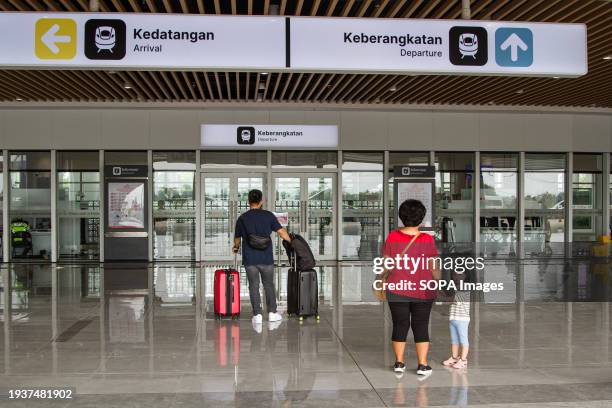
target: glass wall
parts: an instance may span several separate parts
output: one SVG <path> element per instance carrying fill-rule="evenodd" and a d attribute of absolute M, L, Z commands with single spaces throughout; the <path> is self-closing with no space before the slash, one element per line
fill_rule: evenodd
<path fill-rule="evenodd" d="M 436 178 L 434 203 L 435 207 L 435 236 L 437 241 L 451 245 L 458 242 L 467 243 L 473 241 L 473 212 L 474 208 L 473 195 L 473 185 L 474 153 L 452 153 L 436 152 L 435 156 Z"/>
<path fill-rule="evenodd" d="M 57 191 L 58 259 L 86 259 L 91 260 L 99 258 L 100 197 L 99 151 L 80 152 L 74 151 L 57 152 Z"/>
<path fill-rule="evenodd" d="M 482 253 L 489 257 L 494 257 L 498 255 L 509 256 L 516 256 L 517 224 L 517 197 L 518 153 L 481 153 L 480 162 L 481 173 L 479 202 L 480 208 L 480 240 Z"/>
<path fill-rule="evenodd" d="M 297 168 L 324 169 L 337 169 L 337 159 L 338 155 L 337 151 L 307 151 L 309 152 L 298 151 L 276 152 L 272 152 L 272 167 L 276 169 L 281 168 L 293 169 Z"/>
<path fill-rule="evenodd" d="M 572 209 L 573 213 L 572 222 L 572 242 L 596 241 L 597 237 L 602 234 L 602 159 L 602 154 L 573 153 L 573 160 L 572 193 Z"/>
<path fill-rule="evenodd" d="M 435 209 L 435 238 L 441 244 L 469 243 L 474 241 L 474 208 L 477 204 L 480 210 L 479 229 L 480 248 L 487 258 L 516 256 L 519 199 L 523 200 L 525 211 L 525 255 L 530 256 L 546 256 L 563 252 L 565 236 L 566 226 L 565 190 L 571 185 L 572 201 L 572 240 L 586 247 L 609 229 L 603 225 L 604 194 L 612 192 L 612 180 L 609 186 L 603 186 L 603 155 L 599 153 L 573 153 L 571 184 L 567 178 L 567 155 L 563 153 L 525 153 L 524 174 L 519 173 L 519 153 L 485 152 L 480 153 L 480 191 L 476 201 L 474 191 L 475 155 L 471 152 L 437 152 L 433 155 L 436 172 Z M 302 180 L 303 199 L 312 202 L 314 214 L 325 212 L 325 221 L 304 227 L 321 254 L 329 254 L 327 238 L 342 233 L 341 254 L 331 254 L 342 258 L 369 261 L 378 254 L 384 240 L 383 207 L 383 171 L 388 171 L 389 228 L 395 228 L 392 167 L 399 165 L 429 165 L 431 152 L 390 152 L 386 170 L 383 152 L 343 151 L 340 165 L 337 151 L 215 151 L 201 151 L 203 177 L 217 177 L 227 169 L 233 168 L 227 177 L 237 183 L 236 191 L 241 191 L 241 180 L 256 178 L 264 190 L 270 173 L 272 182 L 283 177 L 285 170 Z M 0 216 L 2 199 L 8 199 L 7 243 L 10 259 L 51 259 L 51 225 L 57 225 L 57 256 L 59 260 L 98 260 L 100 250 L 100 180 L 98 151 L 59 151 L 56 156 L 57 170 L 56 219 L 51 213 L 51 153 L 47 151 L 10 151 L 8 157 L 8 196 L 4 197 L 4 187 L 0 176 Z M 152 154 L 152 195 L 154 260 L 195 260 L 196 230 L 195 198 L 196 151 L 159 151 Z M 105 151 L 105 164 L 148 164 L 147 151 Z M 335 182 L 337 175 L 342 181 L 342 219 L 335 220 L 331 203 L 337 203 Z"/>
<path fill-rule="evenodd" d="M 154 259 L 183 260 L 190 260 L 195 259 L 195 194 L 194 190 L 196 163 L 195 152 L 153 152 L 153 235 Z"/>
<path fill-rule="evenodd" d="M 10 190 L 9 215 L 10 223 L 10 249 L 11 259 L 39 259 L 50 260 L 51 252 L 51 159 L 49 151 L 22 151 L 20 152 L 10 152 L 9 170 Z"/>
<path fill-rule="evenodd" d="M 241 167 L 248 168 L 267 168 L 267 151 L 201 151 L 201 169 L 239 168 Z"/>
<path fill-rule="evenodd" d="M 343 236 L 341 253 L 343 259 L 357 259 L 370 261 L 378 254 L 383 241 L 383 153 L 361 152 L 343 152 L 342 175 L 342 225 L 341 232 Z"/>
<path fill-rule="evenodd" d="M 562 246 L 555 246 L 554 243 L 564 242 L 565 220 L 564 212 L 565 200 L 566 155 L 561 153 L 557 154 L 539 153 L 525 153 L 525 195 L 524 199 L 525 211 L 525 254 L 534 256 L 550 255 L 564 251 Z"/>

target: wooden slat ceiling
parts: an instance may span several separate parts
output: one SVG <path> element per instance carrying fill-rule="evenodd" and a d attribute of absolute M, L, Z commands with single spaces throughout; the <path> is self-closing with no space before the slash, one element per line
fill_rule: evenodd
<path fill-rule="evenodd" d="M 187 72 L 159 71 L 17 70 L 0 70 L 0 101 L 61 102 L 81 103 L 94 102 L 182 102 L 310 103 L 343 105 L 374 104 L 478 105 L 556 107 L 612 108 L 612 61 L 603 58 L 612 55 L 612 2 L 608 0 L 471 0 L 472 19 L 517 21 L 572 22 L 587 23 L 588 30 L 589 74 L 577 79 L 457 76 L 319 73 Z M 257 15 L 291 15 L 378 18 L 416 18 L 461 19 L 461 0 L 97 0 L 101 12 L 116 12 Z M 90 11 L 90 0 L 0 0 L 0 11 L 53 11 L 76 12 Z"/>

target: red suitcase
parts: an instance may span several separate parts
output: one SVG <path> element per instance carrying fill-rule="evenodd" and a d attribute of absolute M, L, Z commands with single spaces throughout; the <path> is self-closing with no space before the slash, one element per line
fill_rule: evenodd
<path fill-rule="evenodd" d="M 238 318 L 240 313 L 240 282 L 239 273 L 236 267 L 238 262 L 235 262 L 234 269 L 220 269 L 215 271 L 214 280 L 214 312 L 216 318 L 227 317 Z"/>
<path fill-rule="evenodd" d="M 235 366 L 239 364 L 240 348 L 240 328 L 238 322 L 219 322 L 217 328 L 216 345 L 216 349 L 218 361 L 218 365 L 221 367 L 226 367 L 231 359 L 231 364 Z"/>

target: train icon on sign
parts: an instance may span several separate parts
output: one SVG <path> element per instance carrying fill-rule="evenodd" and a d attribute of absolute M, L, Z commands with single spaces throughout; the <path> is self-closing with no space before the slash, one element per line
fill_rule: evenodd
<path fill-rule="evenodd" d="M 240 145 L 251 145 L 255 143 L 255 131 L 254 127 L 238 127 L 237 130 L 237 143 Z"/>
<path fill-rule="evenodd" d="M 458 49 L 462 59 L 467 56 L 471 56 L 474 60 L 478 51 L 478 38 L 476 34 L 470 33 L 464 33 L 459 36 L 459 45 Z"/>
<path fill-rule="evenodd" d="M 98 50 L 98 54 L 102 50 L 107 50 L 112 52 L 116 44 L 116 33 L 114 28 L 109 26 L 101 26 L 96 28 L 95 39 L 95 44 Z"/>

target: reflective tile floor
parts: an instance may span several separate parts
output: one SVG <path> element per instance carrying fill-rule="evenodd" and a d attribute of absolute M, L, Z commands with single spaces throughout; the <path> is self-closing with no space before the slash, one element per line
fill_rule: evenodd
<path fill-rule="evenodd" d="M 548 270 L 534 278 L 513 276 L 514 266 L 502 265 L 498 277 L 515 286 L 503 296 L 474 304 L 470 331 L 472 352 L 468 369 L 462 372 L 444 369 L 439 362 L 448 357 L 448 306 L 441 304 L 434 306 L 431 323 L 433 375 L 422 381 L 412 372 L 416 360 L 412 349 L 407 357 L 409 371 L 399 379 L 390 370 L 393 360 L 389 347 L 391 325 L 386 307 L 371 301 L 368 285 L 358 266 L 320 268 L 321 320 L 307 319 L 302 323 L 290 318 L 274 326 L 265 322 L 260 333 L 252 327 L 249 301 L 244 300 L 241 320 L 212 320 L 210 283 L 213 267 L 171 266 L 153 267 L 132 265 L 117 267 L 16 265 L 2 270 L 2 325 L 0 369 L 0 407 L 380 407 L 389 406 L 422 407 L 470 406 L 487 407 L 612 407 L 612 383 L 610 303 L 601 301 L 603 294 L 609 295 L 610 274 L 596 278 L 593 271 L 586 269 L 586 280 L 572 272 Z M 71 400 L 16 400 L 7 398 L 8 389 L 70 388 L 74 394 Z M 581 299 L 565 303 L 562 297 Z M 528 274 L 531 266 L 520 269 Z"/>

